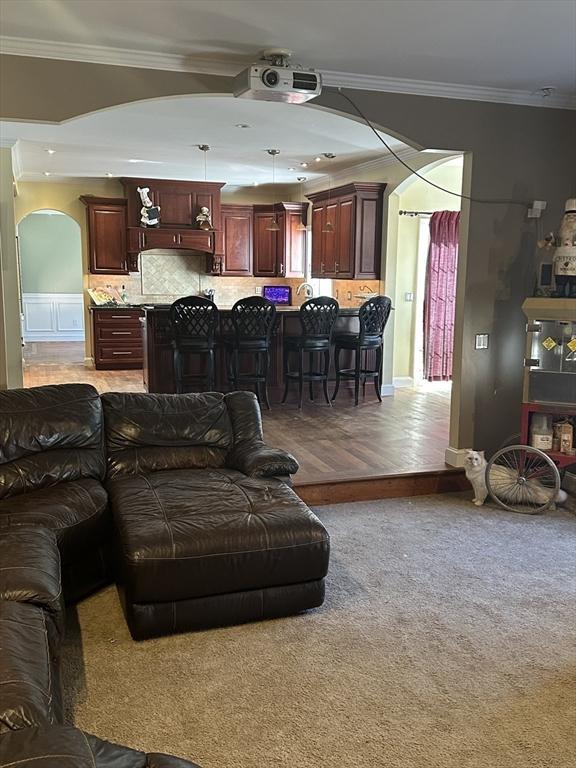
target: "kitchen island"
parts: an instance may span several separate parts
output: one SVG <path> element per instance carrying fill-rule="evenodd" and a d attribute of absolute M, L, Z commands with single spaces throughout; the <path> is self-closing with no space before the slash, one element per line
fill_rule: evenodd
<path fill-rule="evenodd" d="M 144 361 L 144 384 L 148 392 L 163 393 L 175 393 L 175 385 L 173 371 L 173 355 L 169 314 L 170 304 L 142 305 L 143 316 L 141 320 L 143 327 Z M 281 397 L 283 389 L 283 337 L 300 335 L 299 307 L 277 307 L 277 319 L 272 343 L 269 385 L 270 398 L 278 403 Z M 357 332 L 359 328 L 358 313 L 360 309 L 356 308 L 341 308 L 335 328 L 336 332 Z M 216 390 L 221 391 L 228 391 L 226 356 L 223 344 L 219 344 L 216 357 Z M 220 337 L 233 334 L 231 315 L 231 308 L 220 308 Z M 204 362 L 200 356 L 190 355 L 188 362 L 192 370 L 198 370 Z M 245 371 L 253 362 L 248 355 L 243 355 L 240 362 Z M 342 364 L 348 367 L 351 363 L 344 350 L 341 357 Z M 330 379 L 334 381 L 333 360 L 331 366 Z M 342 388 L 348 382 L 342 382 Z"/>

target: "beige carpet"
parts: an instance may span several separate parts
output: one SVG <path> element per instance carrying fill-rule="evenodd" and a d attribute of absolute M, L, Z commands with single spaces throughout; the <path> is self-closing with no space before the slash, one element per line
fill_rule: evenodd
<path fill-rule="evenodd" d="M 63 670 L 69 706 L 77 725 L 96 734 L 142 749 L 170 751 L 196 760 L 206 768 L 574 768 L 576 716 L 575 573 L 576 519 L 565 512 L 532 518 L 487 508 L 480 511 L 458 496 L 438 496 L 324 507 L 317 511 L 332 534 L 332 558 L 327 601 L 322 609 L 292 618 L 137 643 L 130 640 L 113 587 L 83 602 L 71 617 Z"/>

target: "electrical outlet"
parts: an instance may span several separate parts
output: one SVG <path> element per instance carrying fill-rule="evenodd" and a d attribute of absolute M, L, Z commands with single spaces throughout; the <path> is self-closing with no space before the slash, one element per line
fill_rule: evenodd
<path fill-rule="evenodd" d="M 262 286 L 255 286 L 254 293 L 255 291 L 255 295 L 262 295 Z"/>
<path fill-rule="evenodd" d="M 405 301 L 408 302 L 413 302 L 414 300 L 414 293 L 412 292 L 405 292 L 404 297 Z"/>

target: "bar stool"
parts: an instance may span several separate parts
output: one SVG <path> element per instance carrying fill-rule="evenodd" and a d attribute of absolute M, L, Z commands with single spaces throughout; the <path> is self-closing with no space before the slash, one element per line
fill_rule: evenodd
<path fill-rule="evenodd" d="M 302 331 L 301 336 L 285 336 L 283 340 L 283 363 L 285 386 L 282 403 L 286 402 L 290 381 L 298 381 L 299 389 L 299 409 L 302 409 L 303 385 L 305 381 L 309 382 L 309 392 L 310 400 L 314 399 L 313 385 L 317 380 L 322 382 L 324 394 L 327 403 L 331 406 L 327 388 L 330 363 L 330 351 L 334 326 L 339 313 L 339 304 L 335 299 L 327 297 L 320 297 L 307 300 L 300 308 L 299 315 Z M 298 371 L 290 371 L 290 361 L 291 353 L 297 353 Z M 323 364 L 320 370 L 314 370 L 314 356 L 320 353 L 323 357 Z M 304 370 L 304 355 L 306 351 L 309 356 L 309 366 L 307 371 Z"/>
<path fill-rule="evenodd" d="M 215 386 L 215 361 L 216 333 L 219 323 L 219 313 L 215 303 L 206 298 L 194 296 L 180 298 L 172 304 L 170 310 L 170 320 L 172 335 L 174 373 L 177 393 L 181 394 L 192 384 L 198 380 L 207 382 L 209 390 L 213 390 Z M 196 372 L 185 371 L 184 358 L 192 355 L 207 356 L 206 372 Z"/>
<path fill-rule="evenodd" d="M 235 335 L 224 338 L 228 354 L 228 368 L 231 387 L 236 390 L 247 384 L 254 385 L 256 395 L 260 401 L 260 387 L 264 389 L 264 402 L 268 410 L 270 410 L 267 385 L 270 366 L 270 351 L 276 319 L 276 306 L 269 300 L 260 296 L 254 296 L 237 301 L 230 312 Z M 240 354 L 250 354 L 255 360 L 255 367 L 251 372 L 245 373 L 240 371 Z"/>
<path fill-rule="evenodd" d="M 335 336 L 335 360 L 336 382 L 332 400 L 336 398 L 339 388 L 341 378 L 353 379 L 355 384 L 354 405 L 358 405 L 360 380 L 363 380 L 363 395 L 365 391 L 366 378 L 373 378 L 378 401 L 382 402 L 380 391 L 383 353 L 383 335 L 391 310 L 391 299 L 385 296 L 375 296 L 362 304 L 359 311 L 360 332 L 356 334 L 352 333 L 340 333 Z M 342 349 L 354 351 L 354 368 L 344 369 L 340 368 L 340 353 Z M 368 368 L 367 361 L 368 351 L 376 351 L 375 369 Z M 365 356 L 364 368 L 361 364 L 363 352 Z"/>

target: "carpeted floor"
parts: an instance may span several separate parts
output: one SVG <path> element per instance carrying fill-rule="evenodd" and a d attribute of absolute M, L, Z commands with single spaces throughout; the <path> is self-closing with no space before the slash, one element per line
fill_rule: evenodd
<path fill-rule="evenodd" d="M 447 495 L 324 507 L 317 510 L 332 535 L 332 556 L 326 603 L 320 610 L 286 619 L 136 643 L 129 638 L 114 588 L 108 589 L 83 602 L 71 616 L 63 669 L 68 708 L 78 726 L 113 740 L 144 749 L 171 752 L 195 759 L 205 768 L 572 768 L 576 765 L 575 517 L 563 512 L 534 518 L 485 507 L 480 511 L 458 496 Z"/>

